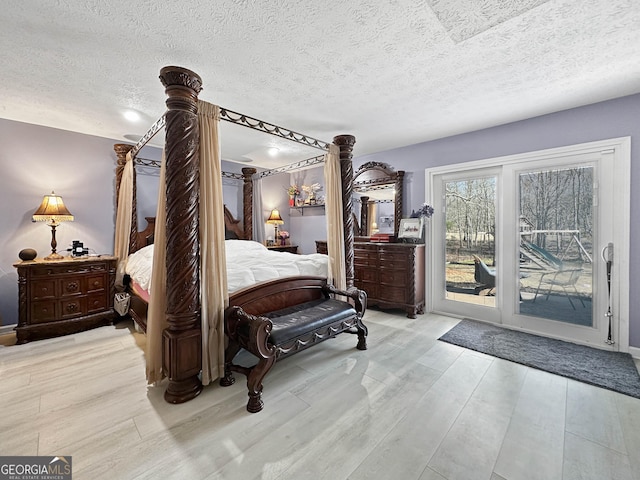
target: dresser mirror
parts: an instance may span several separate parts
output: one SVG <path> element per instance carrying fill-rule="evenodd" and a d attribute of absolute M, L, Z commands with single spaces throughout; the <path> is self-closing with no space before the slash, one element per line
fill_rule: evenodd
<path fill-rule="evenodd" d="M 403 210 L 403 187 L 404 171 L 396 171 L 386 163 L 376 162 L 366 162 L 355 172 L 353 180 L 353 208 L 355 217 L 360 219 L 360 236 L 367 237 L 377 234 L 387 234 L 397 238 L 401 218 Z"/>

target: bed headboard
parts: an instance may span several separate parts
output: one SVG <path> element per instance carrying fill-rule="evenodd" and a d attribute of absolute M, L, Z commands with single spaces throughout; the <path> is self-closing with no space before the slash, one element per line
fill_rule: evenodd
<path fill-rule="evenodd" d="M 147 224 L 145 228 L 137 233 L 137 249 L 140 249 L 146 246 L 150 245 L 154 243 L 155 221 L 155 217 L 145 217 Z"/>
<path fill-rule="evenodd" d="M 245 236 L 243 227 L 240 224 L 240 220 L 236 219 L 227 208 L 225 204 L 224 209 L 225 235 L 225 239 L 246 239 Z"/>
<path fill-rule="evenodd" d="M 225 239 L 245 239 L 244 232 L 240 220 L 236 219 L 227 208 L 225 204 L 224 209 L 225 233 Z M 147 224 L 145 228 L 141 231 L 137 232 L 137 248 L 140 249 L 154 243 L 155 217 L 145 217 Z"/>

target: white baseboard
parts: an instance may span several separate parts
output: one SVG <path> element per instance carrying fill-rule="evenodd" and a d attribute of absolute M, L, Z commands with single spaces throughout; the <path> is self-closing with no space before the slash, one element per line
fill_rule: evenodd
<path fill-rule="evenodd" d="M 13 332 L 16 326 L 15 324 L 13 325 L 0 326 L 0 335 L 8 334 Z"/>
<path fill-rule="evenodd" d="M 631 347 L 630 345 L 629 349 L 629 353 L 633 356 L 632 357 L 636 359 L 640 359 L 640 348 L 636 347 Z"/>

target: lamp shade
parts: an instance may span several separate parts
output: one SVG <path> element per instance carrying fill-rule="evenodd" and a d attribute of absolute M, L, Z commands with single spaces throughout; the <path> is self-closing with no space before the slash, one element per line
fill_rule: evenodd
<path fill-rule="evenodd" d="M 284 224 L 284 222 L 280 215 L 279 210 L 277 209 L 273 209 L 266 223 L 270 224 L 279 225 Z"/>
<path fill-rule="evenodd" d="M 53 192 L 51 194 L 45 195 L 41 204 L 34 213 L 32 217 L 34 221 L 45 221 L 55 223 L 66 221 L 73 221 L 74 217 L 73 216 L 66 207 L 61 197 Z"/>

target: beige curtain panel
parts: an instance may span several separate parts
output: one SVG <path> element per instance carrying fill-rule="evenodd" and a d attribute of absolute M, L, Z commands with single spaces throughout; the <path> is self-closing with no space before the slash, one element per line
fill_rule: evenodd
<path fill-rule="evenodd" d="M 123 287 L 124 269 L 129 252 L 130 236 L 132 221 L 134 178 L 134 163 L 130 151 L 126 156 L 126 161 L 121 179 L 116 216 L 114 247 L 114 255 L 118 257 L 118 267 L 116 273 L 116 286 Z"/>
<path fill-rule="evenodd" d="M 224 310 L 228 303 L 228 296 L 225 245 L 225 233 L 223 217 L 224 206 L 222 190 L 222 177 L 221 158 L 218 126 L 220 117 L 219 107 L 203 101 L 198 101 L 198 115 L 200 130 L 200 241 L 201 275 L 202 349 L 202 383 L 206 385 L 224 375 Z"/>
<path fill-rule="evenodd" d="M 154 236 L 154 252 L 151 285 L 149 293 L 152 300 L 148 305 L 146 340 L 147 347 L 146 354 L 147 368 L 146 366 L 147 383 L 152 384 L 160 382 L 164 377 L 162 357 L 162 337 L 164 329 L 168 326 L 166 318 L 166 193 L 165 174 L 166 168 L 165 155 L 163 150 L 159 182 L 159 187 Z"/>
<path fill-rule="evenodd" d="M 325 200 L 325 205 L 327 225 L 327 245 L 329 260 L 329 270 L 328 281 L 338 288 L 345 289 L 346 285 L 345 257 L 344 248 L 344 230 L 342 193 L 341 172 L 339 157 L 339 147 L 332 144 L 329 149 L 329 151 L 325 156 L 324 172 L 326 193 Z"/>

